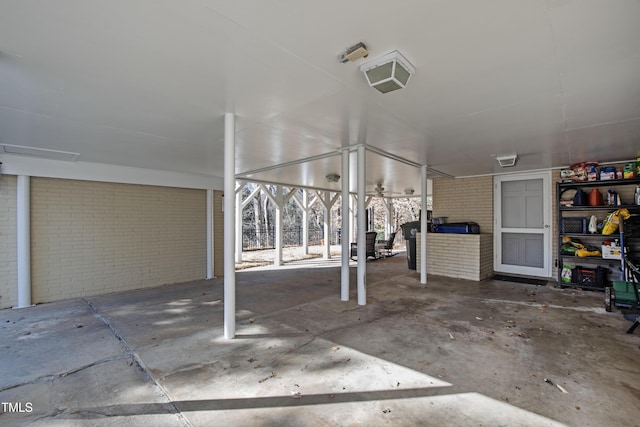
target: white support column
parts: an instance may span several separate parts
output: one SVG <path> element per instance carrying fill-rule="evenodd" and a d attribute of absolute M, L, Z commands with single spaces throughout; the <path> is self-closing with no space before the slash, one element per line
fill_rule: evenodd
<path fill-rule="evenodd" d="M 352 194 L 349 200 L 350 214 L 350 224 L 354 225 L 350 229 L 351 236 L 350 234 L 351 241 L 357 242 L 357 227 L 356 214 L 357 196 Z"/>
<path fill-rule="evenodd" d="M 385 207 L 387 212 L 386 219 L 386 235 L 383 237 L 386 239 L 390 233 L 391 234 L 394 230 L 393 229 L 393 202 L 391 198 L 387 196 L 385 203 Z"/>
<path fill-rule="evenodd" d="M 359 305 L 366 305 L 366 225 L 365 202 L 366 194 L 365 190 L 366 184 L 365 155 L 365 147 L 361 144 L 357 149 L 357 242 L 357 301 Z"/>
<path fill-rule="evenodd" d="M 213 244 L 213 229 L 214 225 L 213 220 L 213 190 L 207 188 L 206 193 L 206 252 L 207 264 L 206 279 L 212 279 L 214 276 L 214 260 L 213 255 L 214 251 Z"/>
<path fill-rule="evenodd" d="M 309 252 L 309 233 L 308 214 L 309 208 L 308 191 L 305 189 L 302 190 L 303 195 L 302 204 L 302 228 L 303 238 L 302 236 L 303 243 L 303 253 L 308 256 Z"/>
<path fill-rule="evenodd" d="M 341 263 L 341 301 L 349 301 L 350 279 L 349 270 L 350 248 L 350 211 L 349 206 L 350 202 L 349 185 L 350 178 L 349 161 L 349 156 L 350 152 L 347 148 L 342 151 L 342 178 L 341 208 L 342 212 L 341 217 L 342 221 L 341 228 L 341 242 L 342 246 Z"/>
<path fill-rule="evenodd" d="M 226 112 L 225 117 L 224 160 L 224 192 L 226 196 L 224 199 L 224 231 L 224 335 L 226 339 L 232 339 L 235 337 L 236 322 L 236 299 L 235 264 L 234 255 L 236 242 L 235 241 L 235 222 L 236 218 L 235 211 L 235 189 L 235 114 Z"/>
<path fill-rule="evenodd" d="M 422 285 L 427 285 L 427 197 L 428 193 L 427 176 L 427 166 L 423 165 L 421 168 L 421 221 L 421 237 L 420 241 L 421 255 L 420 259 L 421 273 L 420 281 Z"/>
<path fill-rule="evenodd" d="M 242 262 L 242 237 L 243 227 L 242 214 L 243 210 L 242 203 L 242 191 L 243 185 L 241 185 L 239 190 L 235 193 L 236 215 L 236 219 L 235 230 L 236 234 L 235 257 L 235 262 Z"/>
<path fill-rule="evenodd" d="M 274 265 L 279 266 L 283 265 L 283 250 L 282 246 L 283 222 L 283 212 L 284 208 L 283 191 L 284 190 L 282 186 L 278 185 L 276 188 L 276 193 L 275 197 L 276 201 L 275 206 L 275 246 Z"/>
<path fill-rule="evenodd" d="M 331 206 L 329 206 L 330 195 L 329 191 L 324 191 L 324 219 L 323 223 L 324 229 L 324 238 L 323 259 L 327 260 L 331 258 L 330 249 L 330 238 L 331 228 L 330 224 L 331 220 Z"/>
<path fill-rule="evenodd" d="M 17 268 L 18 290 L 18 304 L 17 308 L 24 308 L 32 305 L 31 286 L 31 247 L 30 243 L 31 239 L 30 232 L 30 176 L 19 175 L 17 178 Z"/>

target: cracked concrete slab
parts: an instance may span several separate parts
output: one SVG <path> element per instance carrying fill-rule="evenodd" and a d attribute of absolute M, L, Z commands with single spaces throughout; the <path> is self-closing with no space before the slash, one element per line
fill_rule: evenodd
<path fill-rule="evenodd" d="M 201 281 L 38 306 L 23 310 L 0 310 L 0 359 L 0 400 L 34 404 L 32 413 L 0 413 L 0 425 L 32 423 L 47 425 L 226 425 L 230 426 L 423 425 L 597 426 L 606 425 L 633 425 L 638 416 L 640 369 L 637 362 L 639 337 L 624 333 L 628 325 L 619 313 L 604 313 L 602 294 L 494 281 L 473 282 L 429 276 L 428 286 L 420 286 L 418 274 L 406 270 L 406 260 L 399 256 L 367 264 L 367 306 L 358 306 L 353 291 L 349 302 L 340 302 L 340 268 L 301 268 L 246 270 L 237 275 L 237 338 L 231 341 L 223 339 L 222 310 L 222 279 Z M 355 288 L 355 268 L 351 284 Z"/>
<path fill-rule="evenodd" d="M 84 425 L 119 426 L 185 426 L 173 406 L 165 400 L 156 387 L 136 365 L 130 357 L 94 364 L 71 374 L 50 378 L 46 381 L 27 384 L 0 392 L 0 399 L 4 402 L 30 402 L 33 409 L 31 413 L 15 413 L 5 412 L 0 415 L 1 425 L 42 425 L 77 426 Z"/>
<path fill-rule="evenodd" d="M 119 342 L 86 302 L 80 299 L 74 299 L 65 301 L 17 310 L 2 310 L 0 318 L 0 365 L 5 374 L 0 376 L 0 390 L 53 375 L 61 375 L 94 363 L 98 360 L 117 356 L 124 352 Z"/>

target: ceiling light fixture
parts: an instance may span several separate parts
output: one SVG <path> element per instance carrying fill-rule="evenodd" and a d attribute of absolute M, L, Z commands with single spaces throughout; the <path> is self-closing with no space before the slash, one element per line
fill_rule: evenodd
<path fill-rule="evenodd" d="M 46 158 L 55 160 L 76 161 L 81 154 L 77 153 L 55 150 L 45 149 L 34 147 L 5 144 L 0 144 L 0 153 L 23 155 L 34 157 Z"/>
<path fill-rule="evenodd" d="M 410 77 L 415 73 L 415 68 L 399 51 L 395 50 L 385 55 L 368 61 L 361 64 L 360 69 L 365 75 L 370 86 L 384 94 L 393 91 L 404 88 L 408 82 Z"/>
<path fill-rule="evenodd" d="M 498 162 L 501 167 L 511 167 L 515 165 L 518 157 L 517 154 L 511 154 L 513 155 L 509 155 L 497 156 L 496 158 Z"/>
<path fill-rule="evenodd" d="M 326 180 L 331 183 L 334 183 L 339 181 L 340 179 L 340 175 L 333 173 L 331 173 L 326 175 Z"/>

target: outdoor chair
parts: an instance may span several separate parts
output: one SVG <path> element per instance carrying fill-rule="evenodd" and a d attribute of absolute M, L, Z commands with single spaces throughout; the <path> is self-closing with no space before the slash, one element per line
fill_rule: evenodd
<path fill-rule="evenodd" d="M 385 256 L 390 256 L 394 255 L 392 252 L 394 242 L 396 234 L 396 232 L 392 232 L 386 240 L 376 240 L 376 249 Z"/>
<path fill-rule="evenodd" d="M 376 240 L 377 232 L 366 232 L 366 258 L 371 257 L 377 259 L 378 257 L 376 251 Z M 357 256 L 357 243 L 351 243 L 350 258 L 354 261 Z"/>

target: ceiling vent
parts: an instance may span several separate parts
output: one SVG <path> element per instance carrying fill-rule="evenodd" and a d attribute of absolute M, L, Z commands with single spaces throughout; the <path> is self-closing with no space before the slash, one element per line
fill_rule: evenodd
<path fill-rule="evenodd" d="M 343 63 L 352 62 L 364 57 L 365 59 L 368 55 L 368 51 L 364 43 L 360 42 L 353 46 L 352 46 L 339 56 L 339 60 Z"/>
<path fill-rule="evenodd" d="M 415 69 L 409 61 L 396 50 L 385 55 L 368 61 L 361 64 L 360 69 L 365 75 L 370 86 L 384 94 L 393 91 L 404 88 L 408 82 L 411 76 L 415 73 Z"/>
<path fill-rule="evenodd" d="M 79 158 L 79 153 L 45 149 L 33 147 L 23 146 L 4 144 L 0 144 L 0 153 L 30 156 L 58 160 L 71 161 L 75 161 Z"/>
<path fill-rule="evenodd" d="M 511 167 L 515 165 L 518 157 L 516 153 L 511 155 L 497 156 L 496 158 L 498 162 L 501 167 Z"/>

